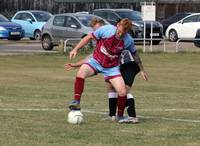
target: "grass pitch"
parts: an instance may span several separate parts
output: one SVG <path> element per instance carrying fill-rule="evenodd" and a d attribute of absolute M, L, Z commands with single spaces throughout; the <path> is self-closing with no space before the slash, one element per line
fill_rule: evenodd
<path fill-rule="evenodd" d="M 140 124 L 135 125 L 131 125 L 112 123 L 108 120 L 105 120 L 108 106 L 105 84 L 101 75 L 87 79 L 85 87 L 85 91 L 82 97 L 82 108 L 90 112 L 83 112 L 86 123 L 82 125 L 72 125 L 67 123 L 67 111 L 65 110 L 68 102 L 72 99 L 73 93 L 73 82 L 76 74 L 76 70 L 68 71 L 64 71 L 64 64 L 69 59 L 65 56 L 56 54 L 52 55 L 10 56 L 0 56 L 0 145 L 5 146 L 86 146 L 155 146 L 200 146 L 200 70 L 199 63 L 200 54 L 191 53 L 187 54 L 164 54 L 140 54 L 144 65 L 149 75 L 149 82 L 144 82 L 138 74 L 131 92 L 135 95 L 137 113 L 140 118 Z M 76 60 L 85 57 L 80 55 Z M 96 114 L 91 112 L 97 112 Z"/>

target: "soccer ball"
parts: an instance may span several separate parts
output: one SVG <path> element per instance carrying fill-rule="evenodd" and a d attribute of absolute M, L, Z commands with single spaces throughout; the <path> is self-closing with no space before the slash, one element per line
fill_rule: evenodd
<path fill-rule="evenodd" d="M 83 114 L 78 110 L 73 111 L 73 110 L 69 112 L 68 115 L 68 122 L 72 124 L 79 124 L 83 123 Z"/>

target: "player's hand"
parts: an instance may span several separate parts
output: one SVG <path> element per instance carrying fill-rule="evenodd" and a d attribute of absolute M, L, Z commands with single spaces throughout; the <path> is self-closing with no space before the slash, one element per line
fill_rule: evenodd
<path fill-rule="evenodd" d="M 70 50 L 69 56 L 70 60 L 71 60 L 76 57 L 77 53 L 77 52 L 74 48 L 71 52 Z"/>
<path fill-rule="evenodd" d="M 144 80 L 147 81 L 148 81 L 148 75 L 145 71 L 141 71 L 141 75 Z"/>
<path fill-rule="evenodd" d="M 77 67 L 76 64 L 72 63 L 66 63 L 64 66 L 64 67 L 67 71 L 73 69 Z"/>

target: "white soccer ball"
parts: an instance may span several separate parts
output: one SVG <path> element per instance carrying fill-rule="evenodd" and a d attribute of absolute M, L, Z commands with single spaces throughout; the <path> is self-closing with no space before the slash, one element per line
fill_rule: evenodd
<path fill-rule="evenodd" d="M 79 124 L 83 123 L 83 114 L 78 110 L 73 111 L 73 110 L 69 112 L 68 115 L 68 122 L 72 124 Z"/>

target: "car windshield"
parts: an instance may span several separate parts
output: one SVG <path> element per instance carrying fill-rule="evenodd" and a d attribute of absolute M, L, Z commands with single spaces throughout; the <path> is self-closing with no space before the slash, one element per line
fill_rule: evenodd
<path fill-rule="evenodd" d="M 9 22 L 9 20 L 7 18 L 2 15 L 0 15 L 0 22 Z"/>
<path fill-rule="evenodd" d="M 190 14 L 178 14 L 173 16 L 167 19 L 171 20 L 175 20 L 173 21 L 180 20 L 185 17 L 189 15 Z"/>
<path fill-rule="evenodd" d="M 51 18 L 51 14 L 46 12 L 32 12 L 35 17 L 36 18 L 38 22 L 46 22 Z"/>
<path fill-rule="evenodd" d="M 141 13 L 136 11 L 119 11 L 115 12 L 121 17 L 123 18 L 127 18 L 133 21 L 142 21 Z"/>
<path fill-rule="evenodd" d="M 94 17 L 95 16 L 91 16 L 87 15 L 89 16 L 76 16 L 77 19 L 78 17 L 78 19 L 84 26 L 89 27 L 90 27 L 90 23 L 91 21 Z"/>

